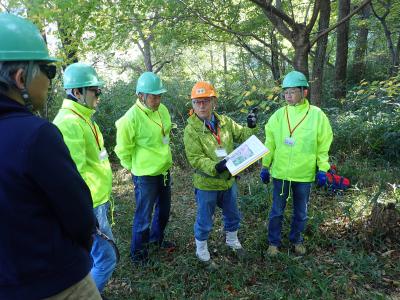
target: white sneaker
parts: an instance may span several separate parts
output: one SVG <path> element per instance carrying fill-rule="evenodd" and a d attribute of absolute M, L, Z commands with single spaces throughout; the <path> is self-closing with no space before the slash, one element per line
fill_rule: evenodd
<path fill-rule="evenodd" d="M 200 261 L 204 262 L 208 262 L 210 259 L 210 254 L 208 250 L 207 241 L 208 240 L 203 241 L 200 241 L 196 239 L 195 241 L 196 243 L 196 255 L 199 259 Z"/>
<path fill-rule="evenodd" d="M 226 242 L 227 246 L 233 249 L 234 250 L 242 249 L 242 246 L 239 240 L 238 239 L 237 235 L 237 231 L 233 231 L 235 232 L 226 232 Z"/>

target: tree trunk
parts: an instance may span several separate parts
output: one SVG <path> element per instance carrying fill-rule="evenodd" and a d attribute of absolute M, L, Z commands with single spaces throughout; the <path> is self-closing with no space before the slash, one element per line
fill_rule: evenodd
<path fill-rule="evenodd" d="M 66 30 L 61 22 L 57 22 L 59 37 L 61 41 L 63 51 L 67 58 L 63 63 L 63 69 L 65 69 L 67 65 L 78 62 L 77 50 L 77 46 L 73 43 L 75 42 L 76 44 L 76 40 L 68 30 Z"/>
<path fill-rule="evenodd" d="M 151 56 L 151 45 L 149 39 L 147 39 L 143 41 L 143 56 L 146 69 L 146 71 L 152 72 L 153 70 L 153 66 Z"/>
<path fill-rule="evenodd" d="M 337 32 L 336 56 L 335 71 L 335 89 L 334 94 L 336 99 L 342 98 L 346 96 L 346 87 L 347 69 L 348 47 L 349 21 L 346 21 L 338 27 Z M 339 4 L 338 21 L 342 19 L 350 13 L 350 0 L 339 0 Z"/>
<path fill-rule="evenodd" d="M 228 74 L 227 57 L 226 45 L 227 44 L 223 43 L 223 63 L 224 71 L 223 75 L 224 87 L 224 92 L 227 93 L 228 91 L 227 74 Z"/>
<path fill-rule="evenodd" d="M 398 37 L 397 44 L 395 54 L 395 64 L 394 66 L 395 70 L 394 70 L 396 74 L 399 70 L 400 62 L 400 32 L 398 33 Z"/>
<path fill-rule="evenodd" d="M 305 30 L 305 26 L 298 24 L 292 36 L 293 38 L 293 46 L 295 51 L 294 58 L 294 68 L 298 71 L 302 72 L 307 78 L 309 77 L 308 62 L 308 56 L 310 48 L 310 44 L 309 33 Z"/>
<path fill-rule="evenodd" d="M 276 36 L 273 31 L 271 35 L 271 46 L 272 44 L 271 51 L 271 69 L 273 77 L 274 80 L 277 81 L 280 79 L 281 75 L 279 65 L 279 55 L 278 51 L 279 48 L 278 43 L 276 37 Z"/>
<path fill-rule="evenodd" d="M 326 52 L 328 39 L 328 35 L 324 35 L 326 36 L 321 37 L 317 42 L 316 52 L 313 64 L 313 68 L 311 80 L 311 93 L 310 98 L 312 103 L 318 106 L 322 106 L 323 103 L 322 100 L 323 82 L 324 68 L 326 57 Z M 329 22 L 330 18 L 331 10 L 330 0 L 322 0 L 320 9 L 319 26 L 318 31 L 321 32 L 329 27 Z"/>
<path fill-rule="evenodd" d="M 368 40 L 368 34 L 369 30 L 367 21 L 371 14 L 371 6 L 367 5 L 361 10 L 360 15 L 360 19 L 361 23 L 358 29 L 357 39 L 354 53 L 353 62 L 352 73 L 352 77 L 355 83 L 358 83 L 364 78 L 366 70 L 366 59 Z"/>

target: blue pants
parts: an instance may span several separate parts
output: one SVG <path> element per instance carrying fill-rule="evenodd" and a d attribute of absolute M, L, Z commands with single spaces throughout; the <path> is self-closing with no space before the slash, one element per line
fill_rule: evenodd
<path fill-rule="evenodd" d="M 154 242 L 161 245 L 164 238 L 164 232 L 169 219 L 171 203 L 171 194 L 170 175 L 169 172 L 166 176 L 162 175 L 156 176 L 133 176 L 136 204 L 136 208 L 133 220 L 131 248 L 131 258 L 135 261 L 146 260 L 148 257 L 148 246 L 149 242 Z M 152 219 L 153 210 L 154 208 L 154 214 Z"/>
<path fill-rule="evenodd" d="M 110 243 L 96 235 L 95 234 L 91 252 L 91 256 L 93 261 L 93 265 L 91 270 L 91 274 L 96 285 L 100 293 L 103 291 L 104 287 L 111 276 L 116 266 L 117 259 L 113 248 Z M 113 239 L 113 237 L 109 223 L 107 218 L 107 214 L 109 206 L 109 202 L 108 202 L 95 208 L 94 209 L 94 213 L 99 223 L 99 229 L 110 238 Z"/>
<path fill-rule="evenodd" d="M 194 229 L 195 238 L 200 241 L 207 240 L 212 229 L 213 225 L 213 216 L 215 211 L 215 207 L 218 205 L 222 210 L 224 225 L 224 230 L 228 232 L 237 231 L 240 223 L 240 214 L 237 205 L 237 186 L 235 182 L 230 189 L 222 191 L 208 191 L 195 189 L 195 194 L 197 205 L 197 214 Z"/>
<path fill-rule="evenodd" d="M 293 200 L 293 212 L 289 237 L 290 242 L 294 244 L 301 244 L 303 241 L 302 233 L 305 228 L 307 220 L 307 206 L 310 194 L 311 183 L 295 182 L 284 181 L 277 179 L 273 179 L 273 201 L 271 210 L 269 215 L 268 238 L 269 244 L 275 246 L 279 247 L 281 243 L 281 234 L 283 217 L 289 192 L 289 186 L 291 189 L 291 197 Z"/>

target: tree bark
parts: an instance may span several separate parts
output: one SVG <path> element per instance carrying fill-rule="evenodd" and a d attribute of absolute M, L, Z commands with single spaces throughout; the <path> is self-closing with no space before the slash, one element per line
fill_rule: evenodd
<path fill-rule="evenodd" d="M 76 44 L 74 44 L 75 39 L 74 38 L 70 32 L 64 28 L 63 24 L 61 22 L 57 22 L 59 36 L 61 41 L 63 51 L 67 58 L 64 62 L 63 65 L 63 69 L 65 69 L 67 65 L 78 62 L 78 60 Z"/>
<path fill-rule="evenodd" d="M 279 66 L 279 62 L 278 43 L 275 35 L 274 32 L 272 32 L 271 37 L 271 46 L 272 44 L 271 53 L 271 69 L 273 77 L 274 80 L 277 81 L 280 79 L 281 75 Z M 275 49 L 277 50 L 272 50 Z"/>
<path fill-rule="evenodd" d="M 369 30 L 367 21 L 371 14 L 371 6 L 367 4 L 360 12 L 360 19 L 361 23 L 358 29 L 356 44 L 354 53 L 352 71 L 352 77 L 355 83 L 358 83 L 364 78 L 366 69 L 366 59 L 368 40 L 368 36 Z"/>
<path fill-rule="evenodd" d="M 312 77 L 310 78 L 311 84 L 311 93 L 310 97 L 311 103 L 315 104 L 322 107 L 323 103 L 322 99 L 323 85 L 324 67 L 326 59 L 326 52 L 328 39 L 328 35 L 325 35 L 318 40 L 313 65 Z M 319 22 L 319 27 L 318 31 L 321 32 L 329 27 L 329 22 L 330 18 L 331 10 L 330 0 L 322 0 L 321 2 Z"/>
<path fill-rule="evenodd" d="M 348 49 L 349 23 L 350 22 L 346 21 L 338 27 L 337 32 L 336 56 L 335 69 L 335 88 L 334 95 L 336 99 L 342 98 L 346 96 L 347 67 Z M 350 13 L 350 0 L 339 0 L 338 16 L 338 20 L 342 19 Z"/>
<path fill-rule="evenodd" d="M 392 4 L 390 0 L 385 2 L 381 0 L 381 3 L 384 7 L 385 11 L 383 15 L 379 16 L 377 12 L 375 10 L 373 5 L 371 5 L 372 10 L 375 16 L 380 22 L 383 28 L 387 43 L 392 62 L 390 69 L 390 74 L 394 75 L 397 71 L 399 66 L 399 61 L 400 39 L 400 35 L 399 33 L 399 38 L 396 49 L 393 43 L 392 37 L 392 33 L 389 28 L 387 24 L 386 18 L 389 14 L 392 7 Z"/>
<path fill-rule="evenodd" d="M 227 52 L 226 45 L 227 44 L 223 43 L 223 60 L 224 74 L 223 72 L 224 89 L 225 93 L 227 93 L 228 89 L 227 74 L 228 74 L 227 57 Z"/>

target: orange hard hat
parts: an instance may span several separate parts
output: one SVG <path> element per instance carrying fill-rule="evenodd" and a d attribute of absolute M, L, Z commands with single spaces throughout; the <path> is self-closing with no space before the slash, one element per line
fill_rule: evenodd
<path fill-rule="evenodd" d="M 213 97 L 217 97 L 217 94 L 214 88 L 210 83 L 202 81 L 198 81 L 193 87 L 191 93 L 191 99 L 202 98 Z"/>

